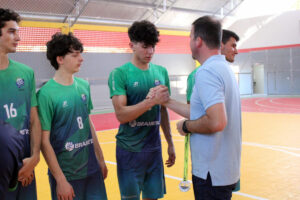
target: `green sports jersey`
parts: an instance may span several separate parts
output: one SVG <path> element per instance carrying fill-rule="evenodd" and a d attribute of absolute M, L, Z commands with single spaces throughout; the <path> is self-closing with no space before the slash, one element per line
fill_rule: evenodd
<path fill-rule="evenodd" d="M 9 66 L 5 69 L 0 71 L 0 119 L 12 125 L 20 134 L 24 136 L 24 145 L 25 151 L 23 156 L 28 157 L 31 155 L 30 150 L 30 137 L 29 133 L 30 129 L 30 115 L 31 107 L 37 106 L 37 103 L 35 91 L 35 84 L 34 73 L 32 69 L 25 65 L 21 63 L 9 59 Z"/>
<path fill-rule="evenodd" d="M 187 81 L 186 97 L 187 101 L 191 101 L 190 100 L 192 93 L 195 81 L 195 76 L 197 71 L 199 67 L 198 67 L 192 71 L 189 75 Z"/>
<path fill-rule="evenodd" d="M 55 152 L 59 164 L 67 180 L 76 180 L 85 178 L 99 170 L 98 164 L 96 160 L 89 122 L 89 116 L 90 112 L 93 107 L 90 94 L 90 88 L 88 82 L 82 79 L 74 77 L 73 85 L 66 86 L 62 85 L 51 79 L 40 89 L 37 96 L 40 120 L 43 130 L 50 131 L 50 142 Z"/>
<path fill-rule="evenodd" d="M 150 88 L 154 87 L 161 84 L 167 86 L 170 92 L 169 78 L 167 71 L 164 67 L 149 63 L 149 70 L 141 70 L 129 62 L 122 66 L 113 70 L 110 74 L 108 83 L 109 85 L 111 98 L 115 95 L 126 95 L 127 99 L 127 104 L 128 106 L 137 104 L 145 99 L 148 93 Z M 129 151 L 135 152 L 146 151 L 154 151 L 161 148 L 161 144 L 159 131 L 160 121 L 160 106 L 156 105 L 136 119 L 128 123 L 120 124 L 118 133 L 116 137 L 117 139 L 117 145 Z"/>

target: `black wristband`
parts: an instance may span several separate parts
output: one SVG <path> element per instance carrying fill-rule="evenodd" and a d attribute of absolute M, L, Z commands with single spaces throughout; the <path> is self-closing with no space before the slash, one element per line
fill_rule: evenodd
<path fill-rule="evenodd" d="M 186 125 L 186 122 L 189 120 L 185 120 L 183 123 L 182 128 L 183 132 L 186 133 L 192 133 L 187 129 Z"/>

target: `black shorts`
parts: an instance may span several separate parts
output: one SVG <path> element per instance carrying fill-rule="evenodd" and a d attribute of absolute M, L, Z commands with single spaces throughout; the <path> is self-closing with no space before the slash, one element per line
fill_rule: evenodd
<path fill-rule="evenodd" d="M 225 186 L 212 186 L 211 178 L 209 172 L 206 180 L 203 179 L 195 176 L 193 175 L 192 177 L 195 200 L 230 200 L 232 196 L 232 192 L 235 187 L 236 184 L 229 185 Z"/>

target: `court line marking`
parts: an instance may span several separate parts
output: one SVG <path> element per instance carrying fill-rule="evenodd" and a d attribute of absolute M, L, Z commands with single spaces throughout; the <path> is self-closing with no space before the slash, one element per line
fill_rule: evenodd
<path fill-rule="evenodd" d="M 258 147 L 272 150 L 281 152 L 292 155 L 298 157 L 300 157 L 300 154 L 288 151 L 286 150 L 291 150 L 300 151 L 300 148 L 293 147 L 289 147 L 274 145 L 269 145 L 256 143 L 250 142 L 242 142 L 243 145 L 254 146 Z M 108 142 L 100 142 L 100 144 L 113 144 L 117 142 L 115 141 L 112 141 Z M 173 139 L 173 142 L 184 142 L 184 140 L 177 139 Z M 166 142 L 166 140 L 164 139 L 162 139 L 162 142 Z"/>
<path fill-rule="evenodd" d="M 237 194 L 238 195 L 243 196 L 254 199 L 261 200 L 268 200 L 268 199 L 260 197 L 259 197 L 252 195 L 247 194 L 239 192 L 233 192 L 233 194 Z"/>
<path fill-rule="evenodd" d="M 238 195 L 247 197 L 258 200 L 268 200 L 268 199 L 252 195 L 247 194 L 245 193 L 237 192 L 233 192 L 233 193 Z M 182 181 L 182 178 L 177 177 L 165 174 L 165 177 L 176 180 L 181 181 Z M 116 165 L 118 164 L 115 162 L 110 161 L 106 161 L 104 162 L 109 164 Z M 188 182 L 192 183 L 191 179 L 190 181 L 189 179 Z"/>
<path fill-rule="evenodd" d="M 250 142 L 244 142 L 242 143 L 246 143 L 250 145 L 253 144 L 263 145 L 276 148 L 282 149 L 293 150 L 300 151 L 300 148 L 294 147 L 289 147 L 276 145 L 272 145 L 262 144 Z"/>
<path fill-rule="evenodd" d="M 300 148 L 294 147 L 289 147 L 274 145 L 269 145 L 256 143 L 250 142 L 242 142 L 242 145 L 245 145 L 258 147 L 267 149 L 277 151 L 291 155 L 296 157 L 300 157 L 300 154 L 288 151 L 286 150 L 291 150 L 300 151 Z M 112 141 L 110 142 L 100 142 L 100 146 L 102 144 L 111 144 L 116 143 L 116 141 Z M 173 139 L 173 142 L 184 142 L 184 140 L 177 139 Z M 166 140 L 164 139 L 162 139 L 162 142 L 166 142 Z"/>
<path fill-rule="evenodd" d="M 289 154 L 296 157 L 300 157 L 300 154 L 292 152 L 276 147 L 269 145 L 260 144 L 256 143 L 247 142 L 243 142 L 243 145 L 246 145 L 259 147 L 272 150 L 282 152 L 288 154 Z"/>
<path fill-rule="evenodd" d="M 273 145 L 269 145 L 256 143 L 250 142 L 242 142 L 242 145 L 245 145 L 258 147 L 272 150 L 282 152 L 296 157 L 300 157 L 300 154 L 288 151 L 287 150 L 292 150 L 300 151 L 300 148 L 293 147 L 289 147 Z M 180 142 L 184 142 L 184 140 L 179 140 L 173 139 L 173 141 Z M 162 140 L 162 142 L 166 142 L 166 140 Z M 284 149 L 288 149 L 286 150 Z"/>
<path fill-rule="evenodd" d="M 275 106 L 269 105 L 265 105 L 261 103 L 260 102 L 264 100 L 267 100 L 265 99 L 257 99 L 256 101 L 255 99 L 255 104 L 260 107 L 263 108 L 263 107 L 267 108 L 271 108 L 276 110 L 277 111 L 281 111 L 283 108 L 283 110 L 286 109 L 291 110 L 295 112 L 299 112 L 300 108 L 296 108 L 282 107 L 278 108 L 278 106 L 274 105 Z"/>
<path fill-rule="evenodd" d="M 278 98 L 275 98 L 271 99 L 268 101 L 274 104 L 279 104 L 280 105 L 289 107 L 290 106 L 295 106 L 300 108 L 300 104 L 296 104 L 286 103 L 277 102 L 276 100 L 278 100 Z"/>

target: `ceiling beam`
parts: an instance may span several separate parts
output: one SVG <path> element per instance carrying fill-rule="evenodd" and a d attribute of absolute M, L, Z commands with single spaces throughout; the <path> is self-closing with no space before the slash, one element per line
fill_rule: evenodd
<path fill-rule="evenodd" d="M 64 24 L 75 9 L 77 5 L 80 0 L 75 0 L 75 1 L 72 8 L 70 9 L 67 16 L 66 15 L 63 21 Z"/>
<path fill-rule="evenodd" d="M 76 17 L 75 15 L 75 18 L 70 27 L 71 27 L 75 24 L 82 13 L 88 4 L 90 0 L 84 0 L 84 4 L 83 5 L 79 11 L 77 15 Z M 77 5 L 78 7 L 79 9 L 79 5 Z"/>
<path fill-rule="evenodd" d="M 224 19 L 226 17 L 230 15 L 231 15 L 231 13 L 245 0 L 227 0 L 217 11 L 213 13 L 213 15 L 217 15 Z"/>
<path fill-rule="evenodd" d="M 158 6 L 155 4 L 146 3 L 138 2 L 134 2 L 126 0 L 91 0 L 91 2 L 105 2 L 115 4 L 130 6 L 144 8 L 149 8 L 154 9 Z M 173 6 L 171 9 L 171 10 L 181 12 L 191 13 L 198 14 L 202 14 L 211 15 L 215 13 L 213 12 L 203 10 L 193 9 L 184 8 L 176 7 Z M 158 8 L 163 9 L 163 5 L 159 5 Z"/>
<path fill-rule="evenodd" d="M 117 19 L 96 18 L 95 18 L 81 17 L 82 18 L 78 18 L 77 22 L 80 23 L 85 24 L 104 25 L 108 25 L 129 27 L 135 21 L 131 20 Z M 24 20 L 40 21 L 53 22 L 61 22 L 64 18 L 64 16 L 60 15 L 62 16 L 56 15 L 57 16 L 51 15 L 38 15 L 30 14 L 22 12 L 18 12 L 21 16 L 23 21 Z M 158 26 L 157 27 L 161 29 L 176 30 L 189 31 L 191 27 L 179 26 L 178 26 L 156 25 Z M 70 20 L 74 20 L 74 17 L 71 17 Z"/>

